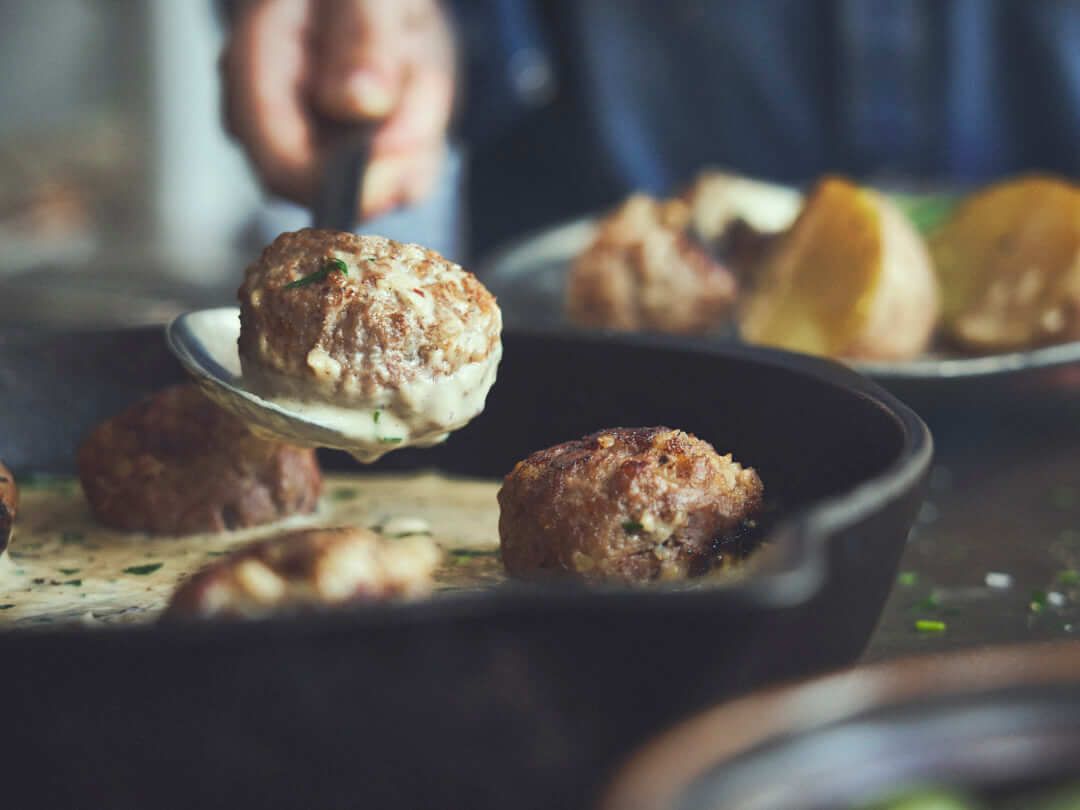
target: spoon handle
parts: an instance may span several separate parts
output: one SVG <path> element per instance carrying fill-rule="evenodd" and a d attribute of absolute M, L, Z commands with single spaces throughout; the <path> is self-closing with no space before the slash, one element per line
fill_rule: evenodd
<path fill-rule="evenodd" d="M 327 124 L 326 131 L 324 158 L 313 207 L 313 227 L 343 231 L 352 231 L 357 221 L 357 208 L 363 186 L 364 174 L 370 159 L 372 137 L 375 127 L 371 124 L 359 125 L 346 125 L 333 122 Z"/>

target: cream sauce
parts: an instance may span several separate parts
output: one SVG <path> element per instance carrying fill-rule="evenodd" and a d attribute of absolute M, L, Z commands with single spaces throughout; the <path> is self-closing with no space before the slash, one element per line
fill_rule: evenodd
<path fill-rule="evenodd" d="M 75 480 L 57 480 L 45 484 L 21 483 L 22 506 L 13 544 L 0 561 L 0 627 L 80 623 L 88 625 L 154 621 L 182 579 L 243 543 L 289 529 L 353 525 L 377 529 L 391 541 L 428 533 L 446 552 L 435 574 L 437 592 L 490 587 L 505 580 L 498 554 L 498 482 L 454 479 L 431 473 L 408 475 L 329 475 L 317 512 L 261 527 L 233 532 L 161 537 L 103 529 L 95 523 Z"/>
<path fill-rule="evenodd" d="M 418 379 L 397 388 L 383 388 L 377 391 L 362 405 L 344 405 L 285 397 L 263 397 L 308 421 L 330 430 L 341 437 L 336 443 L 328 439 L 324 431 L 305 435 L 302 423 L 293 423 L 289 428 L 290 438 L 318 446 L 328 446 L 347 451 L 361 462 L 373 462 L 390 451 L 409 446 L 428 447 L 445 441 L 450 432 L 462 427 L 482 412 L 488 392 L 494 383 L 501 355 L 501 343 L 483 361 L 467 364 L 452 374 Z"/>

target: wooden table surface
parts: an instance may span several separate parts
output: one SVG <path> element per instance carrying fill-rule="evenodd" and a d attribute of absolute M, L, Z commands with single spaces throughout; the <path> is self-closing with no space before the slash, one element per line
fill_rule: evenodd
<path fill-rule="evenodd" d="M 936 456 L 928 494 L 901 565 L 901 574 L 863 661 L 1003 643 L 1080 637 L 1080 472 L 1080 385 L 1074 372 L 1052 396 L 1034 390 L 1029 402 L 998 407 L 991 393 L 974 383 L 963 401 L 942 409 L 907 398 L 931 426 L 935 438 Z M 944 622 L 944 631 L 920 633 L 915 624 L 921 619 Z M 999 587 L 988 586 L 987 574 Z"/>

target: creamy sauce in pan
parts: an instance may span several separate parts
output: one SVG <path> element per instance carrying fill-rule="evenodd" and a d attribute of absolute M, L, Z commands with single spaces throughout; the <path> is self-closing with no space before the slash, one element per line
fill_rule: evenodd
<path fill-rule="evenodd" d="M 93 521 L 76 480 L 61 479 L 43 483 L 21 483 L 22 503 L 14 541 L 0 561 L 0 627 L 72 623 L 88 624 L 154 621 L 180 580 L 240 544 L 290 529 L 324 526 L 353 525 L 376 528 L 391 540 L 427 531 L 446 553 L 436 575 L 436 592 L 489 587 L 505 580 L 498 556 L 498 482 L 456 479 L 429 473 L 411 475 L 328 475 L 318 511 L 314 515 L 298 516 L 267 526 L 233 532 L 161 537 L 103 529 Z"/>

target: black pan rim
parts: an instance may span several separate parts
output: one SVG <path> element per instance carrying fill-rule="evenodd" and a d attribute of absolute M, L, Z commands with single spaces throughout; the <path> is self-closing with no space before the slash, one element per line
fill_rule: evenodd
<path fill-rule="evenodd" d="M 876 383 L 841 364 L 825 359 L 748 345 L 694 346 L 671 336 L 599 333 L 569 334 L 535 330 L 510 329 L 504 336 L 572 343 L 613 344 L 665 349 L 669 351 L 728 357 L 774 367 L 813 379 L 873 403 L 896 423 L 903 437 L 900 452 L 884 471 L 844 492 L 797 510 L 780 520 L 767 537 L 786 553 L 773 557 L 773 564 L 756 567 L 746 576 L 702 588 L 602 586 L 585 586 L 569 583 L 512 583 L 494 592 L 447 594 L 411 603 L 358 605 L 325 613 L 277 616 L 254 623 L 242 620 L 170 622 L 170 628 L 193 638 L 247 639 L 265 632 L 311 632 L 316 626 L 329 633 L 400 624 L 455 622 L 525 614 L 550 615 L 553 611 L 572 610 L 580 615 L 655 611 L 696 613 L 730 603 L 770 609 L 794 606 L 811 598 L 822 587 L 827 572 L 826 552 L 833 535 L 908 493 L 928 471 L 933 455 L 933 440 L 928 427 L 914 411 Z M 88 634 L 98 638 L 160 633 L 160 624 L 113 625 Z M 47 627 L 10 629 L 5 635 L 86 636 L 84 628 Z M 11 338 L 71 334 L 72 330 L 19 329 L 0 329 L 0 344 Z M 78 330 L 75 334 L 159 333 L 165 341 L 165 331 L 142 325 L 105 330 Z"/>

